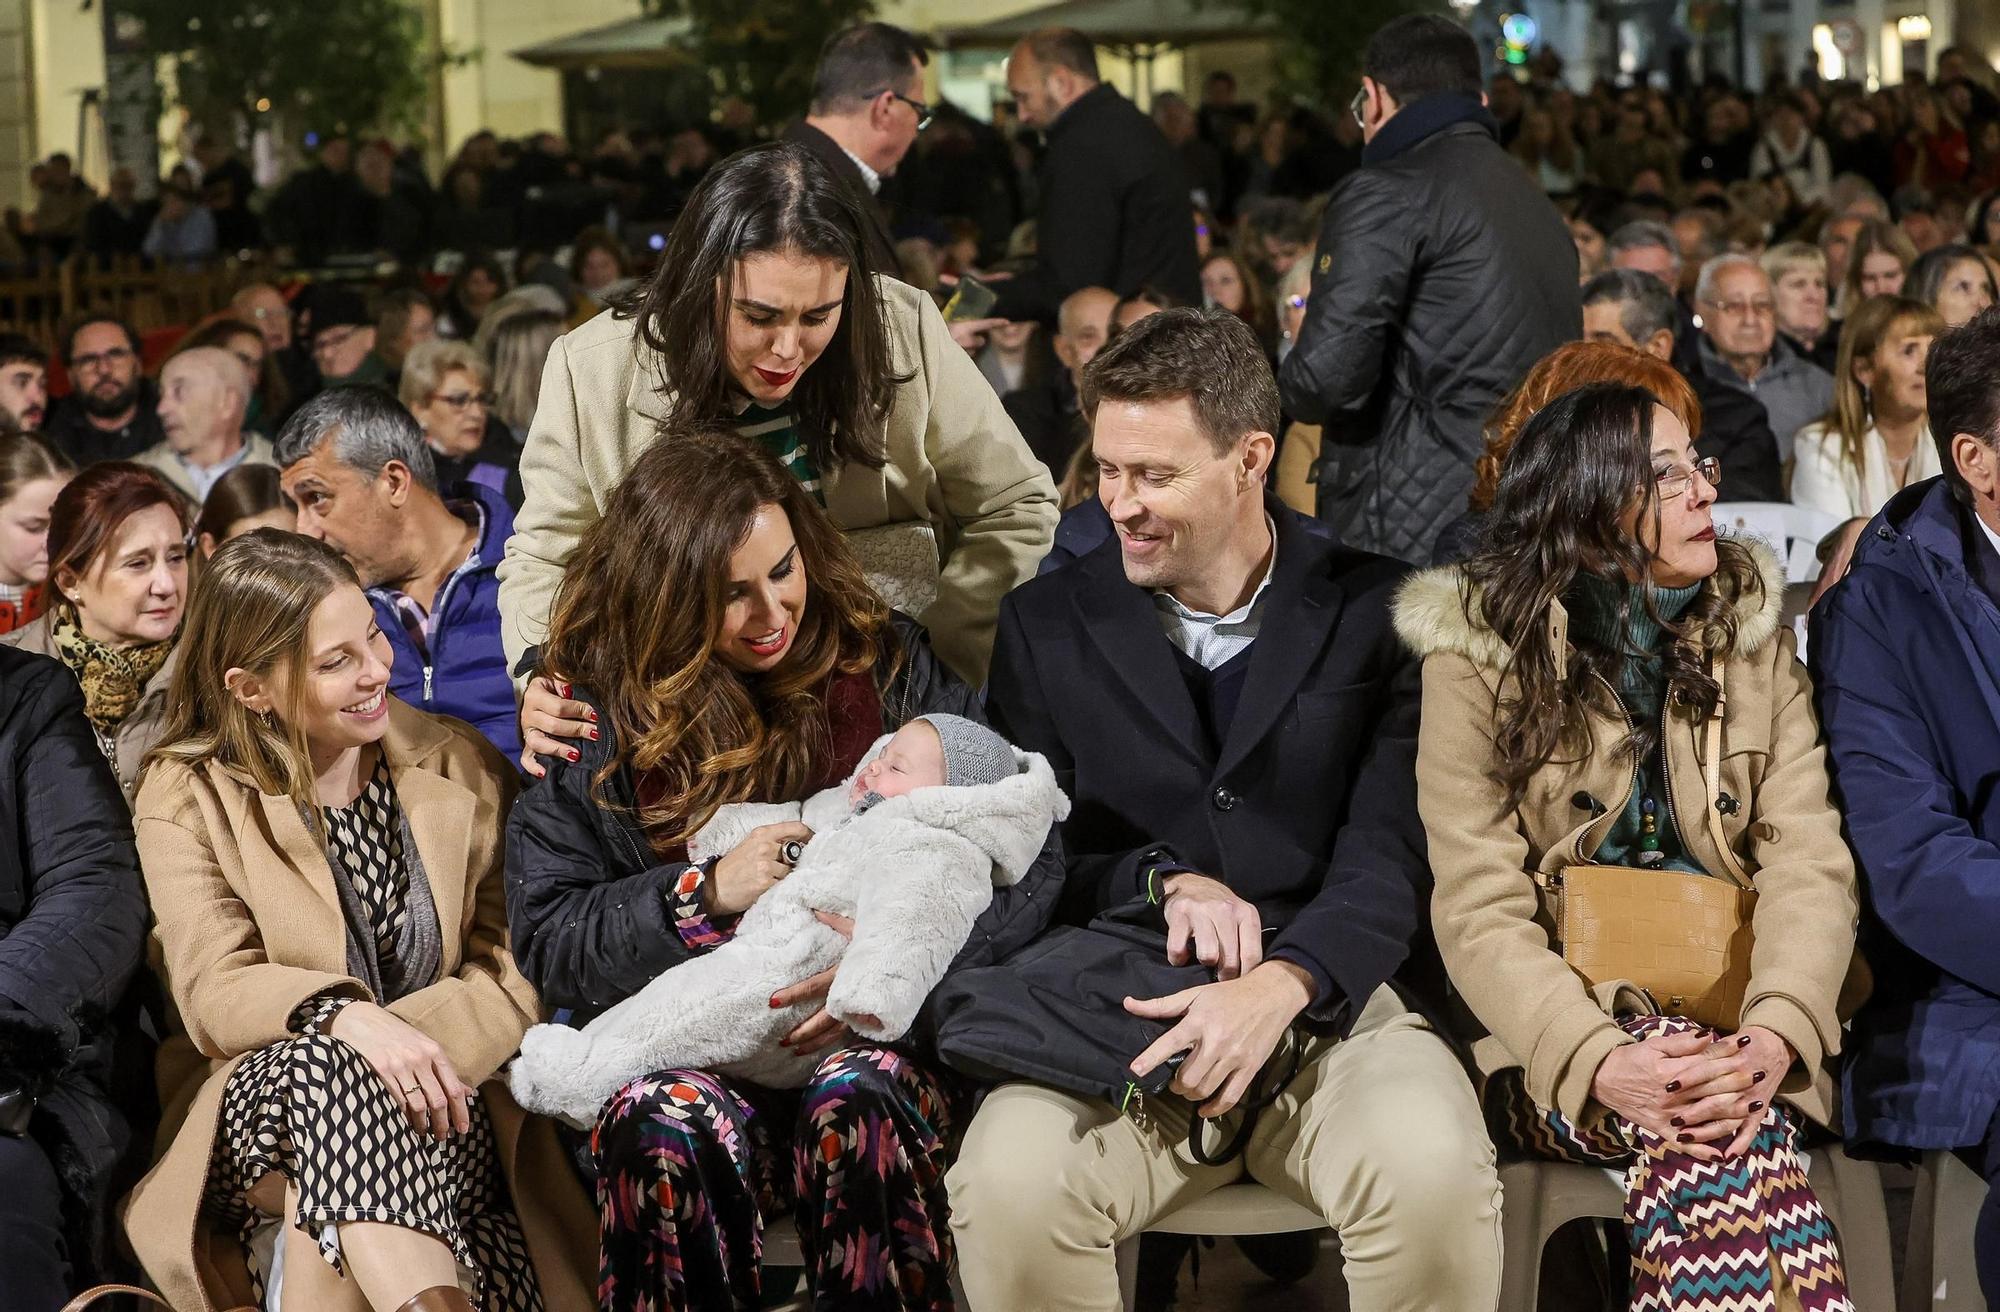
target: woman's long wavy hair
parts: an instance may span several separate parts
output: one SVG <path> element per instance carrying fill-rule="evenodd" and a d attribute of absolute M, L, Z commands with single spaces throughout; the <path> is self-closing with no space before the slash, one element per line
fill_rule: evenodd
<path fill-rule="evenodd" d="M 665 430 L 620 483 L 567 566 L 541 662 L 595 697 L 616 735 L 616 752 L 594 781 L 602 802 L 605 782 L 624 764 L 649 783 L 637 816 L 662 854 L 683 843 L 727 803 L 797 798 L 818 773 L 830 748 L 822 698 L 831 674 L 870 672 L 895 647 L 887 607 L 867 584 L 861 566 L 818 503 L 765 449 L 727 429 Z M 792 645 L 776 669 L 753 676 L 740 675 L 716 654 L 728 603 L 732 556 L 748 537 L 759 511 L 775 506 L 785 514 L 797 541 L 809 594 Z"/>
<path fill-rule="evenodd" d="M 725 422 L 740 406 L 741 393 L 727 366 L 726 342 L 732 286 L 737 264 L 748 256 L 780 252 L 830 260 L 846 266 L 847 278 L 839 322 L 824 352 L 798 379 L 789 406 L 813 462 L 824 472 L 851 463 L 878 470 L 884 464 L 885 426 L 895 388 L 911 376 L 893 373 L 885 305 L 876 284 L 857 201 L 817 157 L 796 144 L 776 143 L 742 149 L 705 175 L 671 230 L 656 275 L 619 305 L 620 313 L 638 317 L 640 337 L 663 361 L 662 391 L 673 427 L 694 428 Z"/>
<path fill-rule="evenodd" d="M 211 761 L 246 771 L 261 793 L 288 796 L 301 807 L 310 828 L 316 826 L 319 809 L 308 745 L 300 731 L 311 620 L 320 603 L 342 586 L 361 588 L 353 567 L 337 551 L 318 540 L 272 528 L 261 528 L 225 542 L 207 562 L 185 618 L 165 728 L 148 761 L 171 760 L 193 765 Z M 269 720 L 252 712 L 224 684 L 224 673 L 233 667 L 249 671 L 275 690 L 282 709 Z"/>
<path fill-rule="evenodd" d="M 1653 411 L 1661 403 L 1650 390 L 1616 383 L 1591 383 L 1568 392 L 1541 408 L 1521 431 L 1501 476 L 1482 549 L 1463 566 L 1462 602 L 1468 617 L 1491 628 L 1509 648 L 1512 687 L 1498 698 L 1494 778 L 1508 789 L 1510 807 L 1520 803 L 1533 776 L 1563 753 L 1583 750 L 1586 710 L 1622 715 L 1615 689 L 1622 662 L 1647 653 L 1605 650 L 1571 632 L 1572 651 L 1563 670 L 1547 635 L 1547 612 L 1583 574 L 1618 584 L 1642 579 L 1644 583 L 1620 602 L 1617 632 L 1627 632 L 1634 598 L 1672 638 L 1663 655 L 1670 707 L 1691 707 L 1705 718 L 1720 693 L 1694 640 L 1713 650 L 1727 648 L 1735 637 L 1734 602 L 1763 586 L 1748 550 L 1720 541 L 1718 575 L 1674 623 L 1657 610 L 1649 550 L 1623 526 L 1636 501 L 1640 523 L 1660 524 L 1661 509 L 1652 455 Z M 1657 740 L 1654 726 L 1640 725 L 1627 745 L 1637 760 Z"/>

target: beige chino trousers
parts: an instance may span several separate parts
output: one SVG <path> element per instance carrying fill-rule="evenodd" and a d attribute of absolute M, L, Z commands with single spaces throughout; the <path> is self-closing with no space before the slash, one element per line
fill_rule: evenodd
<path fill-rule="evenodd" d="M 1500 1189 L 1494 1154 L 1472 1084 L 1444 1041 L 1385 986 L 1372 997 L 1346 1040 L 1310 1039 L 1298 1074 L 1260 1117 L 1243 1156 L 1218 1168 L 1197 1164 L 1186 1146 L 1189 1106 L 1175 1097 L 1148 1100 L 1145 1126 L 1108 1104 L 1025 1083 L 1004 1084 L 989 1095 L 974 1117 L 948 1182 L 962 1280 L 971 1312 L 1117 1312 L 1122 1308 L 1114 1249 L 1158 1219 L 1246 1175 L 1323 1216 L 1340 1237 L 1353 1312 L 1494 1312 L 1501 1273 Z M 1210 1130 L 1212 1145 L 1232 1121 Z"/>

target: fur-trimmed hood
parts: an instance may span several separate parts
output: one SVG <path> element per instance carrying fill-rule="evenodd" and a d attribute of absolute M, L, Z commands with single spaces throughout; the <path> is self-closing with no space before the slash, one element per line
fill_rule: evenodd
<path fill-rule="evenodd" d="M 1463 589 L 1464 575 L 1461 565 L 1433 568 L 1412 575 L 1399 590 L 1394 610 L 1397 634 L 1420 658 L 1450 652 L 1488 669 L 1504 670 L 1512 659 L 1508 646 L 1479 613 L 1477 589 L 1468 598 Z M 1748 557 L 1762 585 L 1758 590 L 1742 589 L 1729 598 L 1736 620 L 1734 636 L 1718 654 L 1724 659 L 1749 657 L 1774 640 L 1781 629 L 1786 579 L 1784 567 L 1774 551 L 1760 539 L 1720 539 L 1717 552 Z M 1568 616 L 1560 601 L 1551 604 L 1546 631 L 1560 658 L 1566 651 Z M 1703 585 L 1705 589 L 1734 587 L 1720 571 Z"/>

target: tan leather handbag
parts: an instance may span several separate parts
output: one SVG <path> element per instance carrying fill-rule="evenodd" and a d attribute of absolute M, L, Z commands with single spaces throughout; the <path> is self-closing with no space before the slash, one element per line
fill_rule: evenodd
<path fill-rule="evenodd" d="M 1723 877 L 1668 870 L 1584 864 L 1570 866 L 1548 878 L 1544 890 L 1553 897 L 1553 922 L 1565 961 L 1591 986 L 1614 980 L 1627 980 L 1646 992 L 1662 1014 L 1681 1016 L 1728 1033 L 1737 1029 L 1750 978 L 1753 916 L 1757 898 L 1752 881 L 1730 848 L 1717 805 L 1720 793 L 1721 666 L 1713 670 L 1719 689 L 1717 706 L 1704 727 L 1703 764 L 1708 830 L 1724 861 Z"/>

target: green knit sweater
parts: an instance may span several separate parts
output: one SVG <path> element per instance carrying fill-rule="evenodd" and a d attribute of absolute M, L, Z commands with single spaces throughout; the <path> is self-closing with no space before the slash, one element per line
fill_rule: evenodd
<path fill-rule="evenodd" d="M 1647 614 L 1639 587 L 1581 575 L 1564 596 L 1573 641 L 1611 652 L 1645 653 L 1622 661 L 1616 681 L 1618 696 L 1635 723 L 1654 726 L 1655 745 L 1645 758 L 1635 764 L 1634 786 L 1625 807 L 1593 857 L 1599 863 L 1628 866 L 1654 865 L 1699 874 L 1707 872 L 1683 846 L 1666 790 L 1663 709 L 1666 679 L 1662 654 L 1671 636 Z M 1701 590 L 1699 583 L 1682 589 L 1654 589 L 1655 608 L 1664 620 L 1676 621 Z M 1630 598 L 1624 639 L 1618 637 L 1618 603 Z"/>

